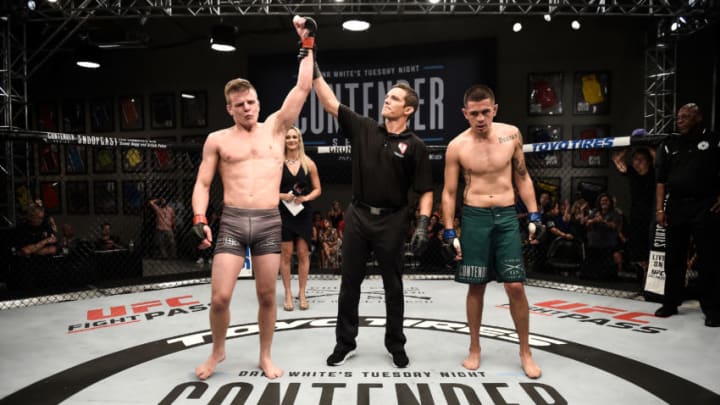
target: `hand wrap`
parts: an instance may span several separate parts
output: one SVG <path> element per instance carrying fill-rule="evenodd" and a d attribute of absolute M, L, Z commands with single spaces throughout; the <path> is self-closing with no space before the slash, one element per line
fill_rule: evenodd
<path fill-rule="evenodd" d="M 454 229 L 450 228 L 443 231 L 443 238 L 444 242 L 443 247 L 441 251 L 444 259 L 448 261 L 455 260 L 456 256 L 461 255 L 461 250 L 460 241 Z"/>
<path fill-rule="evenodd" d="M 531 239 L 539 240 L 544 234 L 546 229 L 545 225 L 542 224 L 542 215 L 538 212 L 533 212 L 528 215 L 529 224 L 528 222 L 528 229 Z"/>
<path fill-rule="evenodd" d="M 207 219 L 204 215 L 198 214 L 193 217 L 193 225 L 191 228 L 190 236 L 192 240 L 194 246 L 198 247 L 202 241 L 206 239 L 204 228 L 207 224 Z"/>
<path fill-rule="evenodd" d="M 321 77 L 321 72 L 316 61 L 317 49 L 315 45 L 315 39 L 318 27 L 316 21 L 310 17 L 305 17 L 304 29 L 305 27 L 308 31 L 308 36 L 299 42 L 300 48 L 298 54 L 298 62 L 307 56 L 311 48 L 313 51 L 314 65 L 313 76 L 313 80 Z"/>

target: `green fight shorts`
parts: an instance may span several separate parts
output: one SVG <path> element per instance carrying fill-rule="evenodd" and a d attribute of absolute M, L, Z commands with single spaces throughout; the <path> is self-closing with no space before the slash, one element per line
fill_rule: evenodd
<path fill-rule="evenodd" d="M 500 282 L 523 282 L 526 278 L 522 255 L 521 239 L 515 206 L 482 208 L 463 206 L 462 213 L 462 230 L 460 240 L 462 252 L 462 259 L 457 268 L 455 278 L 456 282 L 472 284 L 484 284 L 494 279 Z"/>

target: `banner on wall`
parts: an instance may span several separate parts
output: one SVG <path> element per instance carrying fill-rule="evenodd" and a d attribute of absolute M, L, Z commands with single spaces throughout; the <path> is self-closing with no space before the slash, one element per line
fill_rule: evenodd
<path fill-rule="evenodd" d="M 412 129 L 429 144 L 445 144 L 468 125 L 461 114 L 463 92 L 472 84 L 483 83 L 495 87 L 495 40 L 478 40 L 470 42 L 464 41 L 420 46 L 344 51 L 319 51 L 318 62 L 325 79 L 335 92 L 341 102 L 360 114 L 382 121 L 381 112 L 385 94 L 397 82 L 406 82 L 417 91 L 419 98 L 419 108 L 410 121 Z M 278 109 L 297 77 L 297 64 L 295 54 L 269 56 L 263 55 L 250 56 L 250 79 L 258 91 L 261 104 L 261 119 Z M 305 142 L 311 145 L 345 145 L 345 137 L 339 132 L 335 119 L 325 112 L 313 92 L 307 101 L 298 121 L 298 126 L 303 132 Z"/>
<path fill-rule="evenodd" d="M 318 51 L 317 60 L 325 79 L 332 88 L 340 101 L 358 113 L 382 122 L 381 112 L 385 95 L 397 82 L 405 82 L 415 89 L 419 98 L 418 109 L 411 119 L 410 126 L 428 145 L 445 145 L 468 126 L 462 114 L 463 94 L 470 85 L 482 83 L 495 88 L 495 41 L 491 39 L 388 48 L 345 51 Z M 350 170 L 349 142 L 339 129 L 336 120 L 324 111 L 313 90 L 304 107 L 296 125 L 302 130 L 305 146 L 330 146 L 330 152 L 321 154 L 309 153 L 319 166 Z M 294 52 L 286 55 L 258 55 L 250 57 L 249 79 L 257 89 L 261 106 L 261 120 L 279 109 L 285 97 L 297 80 L 297 61 Z M 432 156 L 433 166 L 443 166 L 442 156 Z"/>

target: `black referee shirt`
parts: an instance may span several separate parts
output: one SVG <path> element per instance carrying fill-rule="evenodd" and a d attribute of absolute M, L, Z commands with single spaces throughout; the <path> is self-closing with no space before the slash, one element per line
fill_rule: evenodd
<path fill-rule="evenodd" d="M 671 194 L 671 198 L 701 198 L 717 196 L 720 191 L 720 135 L 708 130 L 701 130 L 686 135 L 672 136 L 665 141 L 657 151 L 656 162 L 656 179 L 658 183 L 666 184 L 667 191 Z"/>
<path fill-rule="evenodd" d="M 353 197 L 365 203 L 377 207 L 398 208 L 408 206 L 407 193 L 411 186 L 418 194 L 434 190 L 431 167 L 427 149 L 423 141 L 412 132 L 406 129 L 403 133 L 390 135 L 384 126 L 369 118 L 360 115 L 341 103 L 338 113 L 338 123 L 342 130 L 350 140 L 352 147 L 352 177 Z"/>

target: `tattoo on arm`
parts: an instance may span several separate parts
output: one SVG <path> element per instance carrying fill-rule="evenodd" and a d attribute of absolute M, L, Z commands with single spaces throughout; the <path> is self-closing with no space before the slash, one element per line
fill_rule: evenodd
<path fill-rule="evenodd" d="M 512 160 L 513 168 L 518 175 L 523 176 L 523 177 L 527 175 L 527 170 L 525 166 L 524 159 L 520 159 L 516 157 L 513 157 Z"/>
<path fill-rule="evenodd" d="M 464 172 L 465 187 L 463 191 L 463 202 L 466 201 L 467 196 L 469 191 L 471 188 L 471 174 L 472 174 L 470 169 L 466 169 Z"/>
<path fill-rule="evenodd" d="M 514 134 L 513 138 L 517 140 L 516 148 L 512 160 L 512 166 L 515 171 L 519 176 L 524 177 L 528 174 L 527 169 L 525 165 L 523 147 L 523 142 L 522 137 L 519 132 Z"/>

